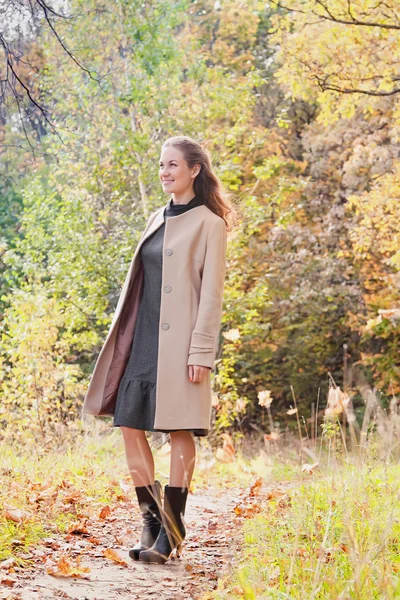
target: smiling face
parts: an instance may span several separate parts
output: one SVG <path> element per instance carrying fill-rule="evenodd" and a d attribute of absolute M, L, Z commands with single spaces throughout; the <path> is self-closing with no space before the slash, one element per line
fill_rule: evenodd
<path fill-rule="evenodd" d="M 164 192 L 180 197 L 189 192 L 194 194 L 193 189 L 193 185 L 195 177 L 199 171 L 199 164 L 192 168 L 189 168 L 182 151 L 178 148 L 173 146 L 168 146 L 162 149 L 160 157 L 159 176 Z"/>

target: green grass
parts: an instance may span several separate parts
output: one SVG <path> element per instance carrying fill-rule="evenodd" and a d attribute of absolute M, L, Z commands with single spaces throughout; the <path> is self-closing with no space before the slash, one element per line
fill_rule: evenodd
<path fill-rule="evenodd" d="M 244 523 L 242 534 L 242 548 L 236 566 L 225 580 L 220 581 L 218 591 L 208 596 L 216 600 L 237 599 L 255 600 L 267 598 L 314 599 L 391 599 L 400 598 L 400 465 L 375 464 L 369 465 L 347 459 L 334 467 L 327 467 L 303 477 L 295 486 L 291 486 L 286 496 L 267 501 L 261 513 Z"/>
<path fill-rule="evenodd" d="M 28 552 L 30 548 L 38 543 L 46 534 L 42 524 L 36 519 L 32 519 L 27 522 L 19 524 L 4 518 L 0 519 L 0 561 L 13 557 L 15 558 L 17 564 L 24 564 L 23 554 Z"/>

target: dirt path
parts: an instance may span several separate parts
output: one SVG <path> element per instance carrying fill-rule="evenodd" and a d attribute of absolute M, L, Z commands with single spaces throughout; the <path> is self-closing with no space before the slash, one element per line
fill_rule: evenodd
<path fill-rule="evenodd" d="M 35 569 L 30 571 L 18 569 L 15 574 L 17 578 L 16 583 L 9 592 L 9 596 L 0 594 L 1 598 L 28 600 L 44 600 L 50 598 L 61 598 L 79 600 L 103 600 L 130 599 L 187 600 L 199 598 L 207 591 L 213 589 L 232 558 L 235 550 L 234 531 L 235 514 L 233 510 L 239 499 L 234 491 L 209 489 L 188 495 L 186 521 L 188 530 L 182 557 L 178 559 L 171 559 L 164 566 L 146 564 L 132 561 L 127 554 L 128 548 L 137 541 L 141 523 L 138 508 L 133 500 L 121 503 L 105 518 L 91 522 L 87 532 L 66 535 L 61 540 L 55 536 L 45 540 L 44 545 L 34 550 Z M 88 578 L 72 577 L 56 577 L 48 574 L 49 565 L 53 565 L 65 553 L 75 565 L 76 558 L 80 556 L 80 566 L 89 568 L 90 572 L 82 574 Z M 103 553 L 106 548 L 113 548 L 127 564 L 120 565 L 105 557 Z"/>

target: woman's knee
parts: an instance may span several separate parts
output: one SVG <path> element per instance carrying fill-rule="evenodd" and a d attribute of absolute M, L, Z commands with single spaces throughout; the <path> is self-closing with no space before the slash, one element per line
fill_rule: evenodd
<path fill-rule="evenodd" d="M 171 442 L 171 446 L 186 445 L 190 445 L 194 447 L 195 445 L 193 432 L 186 430 L 182 430 L 180 431 L 175 431 L 170 433 Z"/>
<path fill-rule="evenodd" d="M 123 426 L 121 426 L 120 428 L 125 443 L 132 444 L 132 445 L 142 443 L 147 443 L 146 433 L 145 431 Z"/>

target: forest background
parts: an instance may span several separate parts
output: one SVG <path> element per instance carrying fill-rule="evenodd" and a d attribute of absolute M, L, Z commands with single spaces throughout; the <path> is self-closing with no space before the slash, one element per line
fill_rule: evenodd
<path fill-rule="evenodd" d="M 162 142 L 170 135 L 187 134 L 204 144 L 226 189 L 232 193 L 242 218 L 229 237 L 223 318 L 214 381 L 215 429 L 247 432 L 286 428 L 294 399 L 306 418 L 325 406 L 326 392 L 332 379 L 349 394 L 357 415 L 364 413 L 363 389 L 376 389 L 385 405 L 400 389 L 399 327 L 400 249 L 400 22 L 397 1 L 289 0 L 282 2 L 184 0 L 173 2 L 75 0 L 63 3 L 2 3 L 2 102 L 0 116 L 0 358 L 1 436 L 12 439 L 42 436 L 42 442 L 79 431 L 79 413 L 93 366 L 110 324 L 129 262 L 150 212 L 167 201 L 158 181 L 158 160 Z M 274 420 L 263 420 L 269 397 L 274 400 Z"/>

